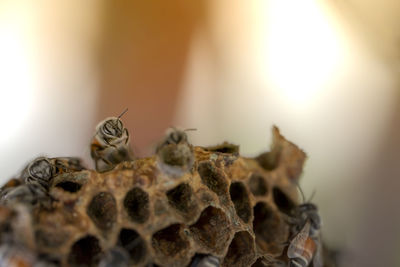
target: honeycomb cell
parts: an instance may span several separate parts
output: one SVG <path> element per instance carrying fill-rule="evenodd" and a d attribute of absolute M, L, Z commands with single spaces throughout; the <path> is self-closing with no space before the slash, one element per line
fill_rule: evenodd
<path fill-rule="evenodd" d="M 167 192 L 167 196 L 170 204 L 175 208 L 180 211 L 184 213 L 187 213 L 193 210 L 195 203 L 192 198 L 193 192 L 192 188 L 187 184 L 183 183 L 172 189 Z"/>
<path fill-rule="evenodd" d="M 233 183 L 232 183 L 229 190 L 231 199 L 234 204 L 235 209 L 238 216 L 246 223 L 248 223 L 251 217 L 251 207 L 249 198 L 248 193 L 243 183 L 239 182 L 235 182 Z"/>
<path fill-rule="evenodd" d="M 97 227 L 103 230 L 108 230 L 112 227 L 116 220 L 117 216 L 117 210 L 116 203 L 115 199 L 111 193 L 107 192 L 101 192 L 94 196 L 89 205 L 87 209 L 88 214 Z"/>
<path fill-rule="evenodd" d="M 231 143 L 225 142 L 224 143 L 214 146 L 205 147 L 205 150 L 212 152 L 225 153 L 233 154 L 235 153 L 239 153 L 239 146 Z"/>
<path fill-rule="evenodd" d="M 196 223 L 189 227 L 191 231 L 195 240 L 202 246 L 218 254 L 225 248 L 230 237 L 231 228 L 230 225 L 229 220 L 222 210 L 211 206 L 209 206 L 202 212 L 199 218 Z"/>
<path fill-rule="evenodd" d="M 54 186 L 63 189 L 65 191 L 73 193 L 77 192 L 81 189 L 82 185 L 78 183 L 71 181 L 62 181 Z"/>
<path fill-rule="evenodd" d="M 87 266 L 91 267 L 97 266 L 100 260 L 102 254 L 102 250 L 100 246 L 97 238 L 91 235 L 87 235 L 76 242 L 74 244 L 71 248 L 68 258 L 68 265 L 75 267 L 82 267 Z"/>
<path fill-rule="evenodd" d="M 138 223 L 144 223 L 149 217 L 150 212 L 149 211 L 149 197 L 147 193 L 140 188 L 136 187 L 135 187 L 126 194 L 124 201 L 124 206 L 131 220 Z"/>
<path fill-rule="evenodd" d="M 221 170 L 217 169 L 211 162 L 205 161 L 199 164 L 198 168 L 198 172 L 204 184 L 208 187 L 219 196 L 223 195 L 227 193 L 227 187 L 228 185 L 224 175 Z"/>
<path fill-rule="evenodd" d="M 253 229 L 256 236 L 256 242 L 261 249 L 265 252 L 269 252 L 271 253 L 279 251 L 283 248 L 283 240 L 287 240 L 287 230 L 284 226 L 283 222 L 279 216 L 268 204 L 263 202 L 258 202 L 254 207 L 254 212 Z"/>
<path fill-rule="evenodd" d="M 273 198 L 275 203 L 279 209 L 281 211 L 286 214 L 291 214 L 291 213 L 296 206 L 294 202 L 280 189 L 278 187 L 274 187 L 273 190 Z"/>
<path fill-rule="evenodd" d="M 118 245 L 122 247 L 128 251 L 131 263 L 136 264 L 144 260 L 146 256 L 147 250 L 145 241 L 144 241 L 136 231 L 132 229 L 127 229 L 125 228 L 120 231 L 118 242 Z"/>
<path fill-rule="evenodd" d="M 253 173 L 250 178 L 248 184 L 251 192 L 256 196 L 266 196 L 268 192 L 268 187 L 266 182 L 264 179 L 264 177 L 259 174 Z"/>
<path fill-rule="evenodd" d="M 167 257 L 174 257 L 179 254 L 184 254 L 185 251 L 189 249 L 190 244 L 184 236 L 183 238 L 182 230 L 183 226 L 179 224 L 173 224 L 168 227 L 161 230 L 153 234 L 152 241 L 152 245 L 155 251 L 160 254 Z"/>
<path fill-rule="evenodd" d="M 281 153 L 281 149 L 279 148 L 273 148 L 272 151 L 263 153 L 259 155 L 256 159 L 260 166 L 264 169 L 269 171 L 273 170 L 277 168 L 280 162 Z"/>
<path fill-rule="evenodd" d="M 255 250 L 254 241 L 251 235 L 246 231 L 243 231 L 236 233 L 230 245 L 226 256 L 222 265 L 223 266 L 236 266 L 240 267 L 241 266 L 245 267 L 250 265 L 250 263 L 254 260 L 255 254 Z"/>

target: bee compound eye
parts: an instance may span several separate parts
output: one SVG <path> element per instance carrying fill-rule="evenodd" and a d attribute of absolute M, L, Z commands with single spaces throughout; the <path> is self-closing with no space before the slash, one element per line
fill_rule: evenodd
<path fill-rule="evenodd" d="M 112 136 L 119 137 L 122 135 L 123 127 L 122 123 L 120 120 L 116 119 L 111 119 L 107 121 L 106 121 L 103 126 L 103 132 L 107 135 Z"/>
<path fill-rule="evenodd" d="M 51 179 L 52 178 L 53 170 L 53 166 L 47 159 L 43 158 L 40 159 L 36 160 L 32 163 L 32 164 L 29 169 L 30 175 L 36 178 L 47 180 Z"/>

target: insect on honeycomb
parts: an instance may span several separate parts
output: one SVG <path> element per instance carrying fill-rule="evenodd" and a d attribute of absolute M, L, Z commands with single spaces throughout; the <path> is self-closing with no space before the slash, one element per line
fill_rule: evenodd
<path fill-rule="evenodd" d="M 289 227 L 284 217 L 298 202 L 297 185 L 306 154 L 295 145 L 284 138 L 274 126 L 272 150 L 253 159 L 240 156 L 238 146 L 227 143 L 212 147 L 184 146 L 180 144 L 168 144 L 165 149 L 150 157 L 138 158 L 118 164 L 110 171 L 98 172 L 94 170 L 64 171 L 52 179 L 48 193 L 51 200 L 50 206 L 26 201 L 3 203 L 0 207 L 0 266 L 189 266 L 196 255 L 212 255 L 218 258 L 221 266 L 269 266 L 264 259 L 284 257 L 285 244 L 289 237 Z M 1 191 L 3 195 L 25 183 L 16 177 L 4 185 Z"/>

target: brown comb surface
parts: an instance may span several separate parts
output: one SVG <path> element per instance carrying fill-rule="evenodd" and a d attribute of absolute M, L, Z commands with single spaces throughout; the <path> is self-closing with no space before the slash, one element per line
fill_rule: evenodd
<path fill-rule="evenodd" d="M 279 130 L 273 127 L 273 144 L 270 152 L 262 154 L 256 158 L 244 158 L 239 155 L 238 147 L 227 143 L 209 148 L 193 147 L 194 165 L 180 176 L 171 176 L 160 167 L 157 155 L 119 164 L 112 171 L 101 173 L 91 170 L 63 174 L 54 178 L 49 192 L 54 200 L 51 207 L 35 206 L 32 210 L 21 207 L 0 207 L 0 233 L 11 235 L 13 242 L 41 258 L 51 259 L 56 266 L 97 266 L 106 252 L 116 246 L 124 247 L 129 253 L 131 266 L 145 266 L 149 264 L 156 266 L 187 266 L 195 254 L 211 254 L 217 256 L 223 266 L 260 266 L 262 258 L 279 257 L 282 253 L 289 236 L 289 227 L 281 214 L 289 212 L 297 203 L 297 184 L 306 155 L 303 151 L 280 135 Z M 16 223 L 24 216 L 30 218 L 24 223 Z"/>

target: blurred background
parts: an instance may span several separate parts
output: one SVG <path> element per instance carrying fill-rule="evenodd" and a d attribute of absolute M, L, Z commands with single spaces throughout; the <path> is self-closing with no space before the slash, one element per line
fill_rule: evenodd
<path fill-rule="evenodd" d="M 126 107 L 130 109 L 123 119 L 131 133 L 131 141 L 137 155 L 147 156 L 168 126 L 198 129 L 189 135 L 195 145 L 211 145 L 227 140 L 240 144 L 243 156 L 254 156 L 269 149 L 272 125 L 276 124 L 284 135 L 305 150 L 308 156 L 301 183 L 307 196 L 316 189 L 314 201 L 319 206 L 324 221 L 323 236 L 330 247 L 344 250 L 341 266 L 400 266 L 400 216 L 399 211 L 400 167 L 400 2 L 396 0 L 333 0 L 175 1 L 35 0 L 0 0 L 0 117 L 2 124 L 0 135 L 0 183 L 18 174 L 28 161 L 39 155 L 83 157 L 91 168 L 88 146 L 97 123 L 106 117 L 119 115 Z"/>

